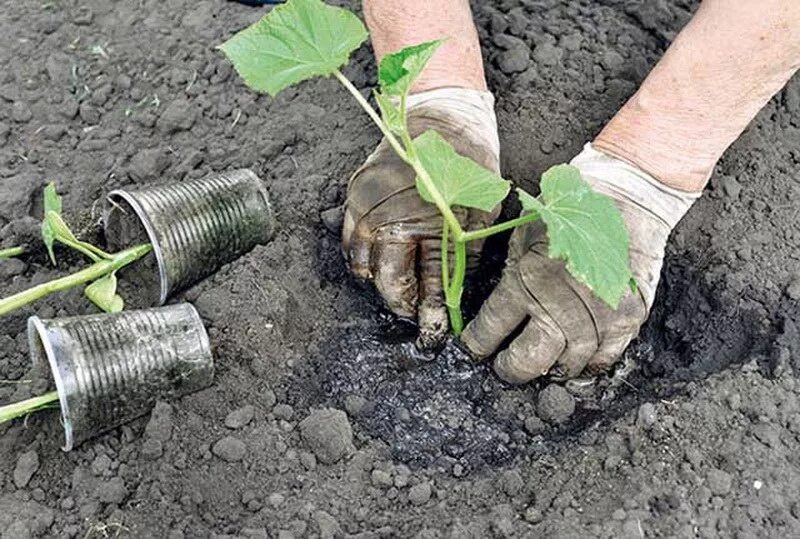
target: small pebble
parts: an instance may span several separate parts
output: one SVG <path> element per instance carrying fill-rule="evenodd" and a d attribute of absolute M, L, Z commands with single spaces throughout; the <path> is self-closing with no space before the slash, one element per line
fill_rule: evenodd
<path fill-rule="evenodd" d="M 328 408 L 313 410 L 299 425 L 302 438 L 310 449 L 316 456 L 319 461 L 325 464 L 333 464 L 356 451 L 353 442 L 353 432 L 347 416 L 343 411 Z"/>
<path fill-rule="evenodd" d="M 728 473 L 718 469 L 712 469 L 707 476 L 707 485 L 713 494 L 719 496 L 725 496 L 731 491 L 732 485 L 732 477 Z"/>
<path fill-rule="evenodd" d="M 371 472 L 371 481 L 373 485 L 378 487 L 385 488 L 391 487 L 394 483 L 391 474 L 382 470 L 376 469 Z"/>
<path fill-rule="evenodd" d="M 575 411 L 575 399 L 564 387 L 558 384 L 550 384 L 540 392 L 537 402 L 537 415 L 547 422 L 557 424 L 565 422 Z"/>
<path fill-rule="evenodd" d="M 637 424 L 643 428 L 647 429 L 651 427 L 656 423 L 657 417 L 655 406 L 650 402 L 640 405 L 637 415 Z"/>
<path fill-rule="evenodd" d="M 277 419 L 281 419 L 286 421 L 290 421 L 294 415 L 294 411 L 291 405 L 281 403 L 273 407 L 272 413 Z"/>
<path fill-rule="evenodd" d="M 230 462 L 236 462 L 242 460 L 246 453 L 246 445 L 240 440 L 231 436 L 227 436 L 216 442 L 212 448 L 212 453 L 223 460 Z"/>
<path fill-rule="evenodd" d="M 409 489 L 408 500 L 414 505 L 421 505 L 427 502 L 431 498 L 432 492 L 432 488 L 430 482 L 424 482 L 414 486 Z"/>
<path fill-rule="evenodd" d="M 524 518 L 528 523 L 535 524 L 540 522 L 543 520 L 544 516 L 540 510 L 533 506 L 531 506 L 526 509 Z"/>
<path fill-rule="evenodd" d="M 28 485 L 29 481 L 39 468 L 39 458 L 38 453 L 34 450 L 32 450 L 19 455 L 13 474 L 14 484 L 21 489 Z"/>
<path fill-rule="evenodd" d="M 250 423 L 254 419 L 255 409 L 253 405 L 246 405 L 229 413 L 226 417 L 224 422 L 225 426 L 231 429 L 238 429 L 243 427 Z"/>

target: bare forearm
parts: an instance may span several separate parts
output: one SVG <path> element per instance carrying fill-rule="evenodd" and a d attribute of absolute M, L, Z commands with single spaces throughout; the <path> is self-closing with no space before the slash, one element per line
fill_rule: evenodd
<path fill-rule="evenodd" d="M 443 0 L 439 1 L 423 0 L 364 0 L 364 13 L 370 32 L 375 53 L 379 60 L 388 53 L 396 51 L 404 47 L 435 39 L 446 38 L 447 40 L 435 54 L 414 86 L 413 91 L 417 92 L 444 87 L 457 87 L 486 90 L 486 85 L 479 43 L 468 0 Z"/>
<path fill-rule="evenodd" d="M 800 65 L 800 3 L 796 0 L 705 0 L 692 20 L 680 34 L 637 92 L 611 121 L 593 143 L 595 147 L 639 166 L 669 186 L 686 191 L 697 191 L 702 189 L 721 155 L 771 97 L 781 89 Z"/>

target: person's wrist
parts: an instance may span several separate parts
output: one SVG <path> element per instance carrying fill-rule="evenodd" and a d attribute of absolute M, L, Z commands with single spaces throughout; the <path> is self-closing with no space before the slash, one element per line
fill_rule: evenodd
<path fill-rule="evenodd" d="M 672 136 L 678 129 L 672 129 L 656 121 L 649 121 L 645 115 L 636 117 L 623 111 L 608 124 L 592 143 L 594 148 L 637 167 L 668 187 L 689 193 L 701 192 L 706 184 L 718 159 L 717 154 L 703 154 L 704 141 L 693 141 L 683 137 Z"/>
<path fill-rule="evenodd" d="M 494 109 L 494 96 L 488 91 L 455 87 L 446 87 L 411 94 L 408 98 L 407 103 L 410 127 L 413 132 L 417 124 L 422 124 L 426 128 L 449 134 L 451 141 L 459 152 L 472 157 L 491 170 L 498 171 L 500 148 L 497 121 Z"/>
<path fill-rule="evenodd" d="M 631 267 L 645 303 L 648 308 L 652 305 L 658 281 L 666 243 L 671 232 L 700 195 L 671 188 L 638 166 L 604 151 L 592 143 L 585 146 L 582 152 L 572 160 L 571 164 L 579 169 L 583 178 L 593 190 L 611 198 L 619 210 L 628 232 L 630 247 Z"/>

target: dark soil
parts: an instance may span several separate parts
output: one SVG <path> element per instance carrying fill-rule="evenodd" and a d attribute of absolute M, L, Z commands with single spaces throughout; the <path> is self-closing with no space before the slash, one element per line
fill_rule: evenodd
<path fill-rule="evenodd" d="M 266 181 L 279 219 L 278 236 L 176 299 L 193 302 L 206 320 L 217 363 L 216 383 L 210 388 L 159 407 L 147 416 L 63 454 L 59 417 L 51 411 L 0 428 L 0 530 L 3 538 L 46 537 L 624 537 L 791 537 L 800 535 L 800 226 L 798 218 L 800 143 L 800 82 L 796 78 L 762 113 L 720 163 L 709 188 L 672 237 L 656 307 L 640 338 L 625 355 L 639 367 L 603 381 L 595 388 L 570 383 L 564 392 L 545 383 L 506 388 L 485 368 L 467 366 L 455 347 L 439 358 L 419 357 L 408 344 L 410 331 L 387 316 L 372 291 L 349 276 L 339 251 L 339 237 L 325 227 L 320 215 L 341 205 L 347 176 L 374 147 L 379 133 L 334 80 L 315 81 L 287 91 L 275 100 L 250 93 L 214 47 L 264 11 L 221 0 L 182 0 L 3 2 L 0 14 L 0 246 L 30 242 L 36 251 L 20 260 L 0 262 L 0 296 L 59 275 L 83 262 L 64 251 L 55 270 L 35 239 L 44 182 L 57 179 L 69 220 L 85 238 L 102 239 L 97 225 L 105 193 L 120 186 L 179 180 L 249 166 Z M 499 0 L 475 4 L 491 87 L 497 92 L 504 175 L 530 189 L 542 171 L 575 155 L 635 89 L 696 6 L 688 0 L 567 2 L 562 0 Z M 0 402 L 14 401 L 33 393 L 24 328 L 27 316 L 54 317 L 93 311 L 76 289 L 1 320 L 0 326 Z M 365 46 L 345 72 L 366 92 L 375 83 L 371 51 Z M 502 241 L 494 241 L 475 289 L 488 290 L 502 261 Z"/>

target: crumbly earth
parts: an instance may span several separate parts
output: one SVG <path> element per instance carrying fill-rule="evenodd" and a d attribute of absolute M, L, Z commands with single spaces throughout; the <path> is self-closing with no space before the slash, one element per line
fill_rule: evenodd
<path fill-rule="evenodd" d="M 0 262 L 0 296 L 43 282 L 81 264 L 79 257 L 61 252 L 61 268 L 52 269 L 35 237 L 44 181 L 54 178 L 65 195 L 66 217 L 84 237 L 102 240 L 97 224 L 105 192 L 129 184 L 157 184 L 248 166 L 265 180 L 279 219 L 278 236 L 175 299 L 193 302 L 206 321 L 217 363 L 216 383 L 204 391 L 158 406 L 154 412 L 64 454 L 57 413 L 45 412 L 0 428 L 0 532 L 3 538 L 46 537 L 658 537 L 790 537 L 800 535 L 800 230 L 799 219 L 800 81 L 796 79 L 772 101 L 722 160 L 706 193 L 673 234 L 653 316 L 625 357 L 639 366 L 593 388 L 580 385 L 544 392 L 547 381 L 518 388 L 505 387 L 485 368 L 469 366 L 454 346 L 438 358 L 422 357 L 409 346 L 410 329 L 385 314 L 372 290 L 350 278 L 339 251 L 336 221 L 347 177 L 378 141 L 378 132 L 334 80 L 319 80 L 286 91 L 275 100 L 248 92 L 214 46 L 264 11 L 221 0 L 3 2 L 0 16 L 0 246 L 31 242 L 33 252 L 20 260 Z M 697 5 L 689 0 L 568 2 L 563 0 L 496 0 L 474 4 L 491 87 L 496 91 L 505 176 L 531 189 L 543 169 L 572 158 L 632 93 Z M 26 316 L 56 317 L 93 311 L 78 291 L 70 291 L 0 320 L 0 402 L 14 401 L 43 389 L 31 380 L 25 333 Z M 491 242 L 471 300 L 474 306 L 496 278 L 503 256 L 503 238 Z M 367 94 L 375 83 L 372 54 L 365 46 L 345 72 Z"/>

